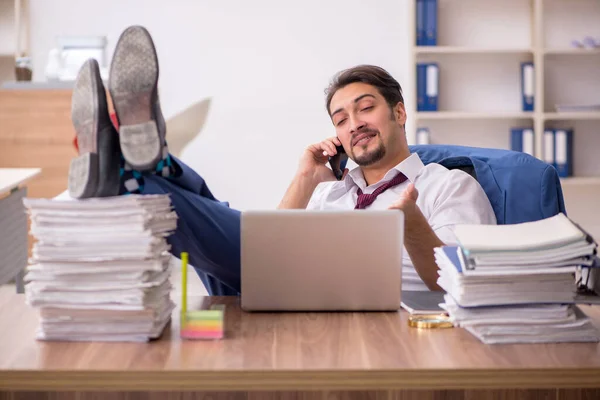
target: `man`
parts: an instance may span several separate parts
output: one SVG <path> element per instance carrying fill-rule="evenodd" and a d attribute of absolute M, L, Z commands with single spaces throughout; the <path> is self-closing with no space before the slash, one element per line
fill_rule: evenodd
<path fill-rule="evenodd" d="M 360 66 L 343 72 L 334 79 L 327 96 L 327 107 L 336 131 L 336 136 L 308 147 L 302 156 L 299 170 L 278 208 L 340 209 L 390 208 L 403 210 L 406 223 L 404 289 L 438 290 L 436 268 L 432 248 L 456 241 L 451 230 L 456 223 L 495 223 L 494 213 L 484 192 L 474 179 L 462 171 L 449 171 L 436 163 L 424 167 L 417 155 L 409 153 L 404 130 L 406 116 L 400 86 L 388 73 L 378 67 Z M 109 88 L 119 124 L 118 134 L 110 121 L 103 88 L 96 64 L 90 60 L 81 70 L 74 90 L 72 111 L 80 155 L 70 164 L 69 187 L 71 195 L 77 198 L 110 196 L 120 193 L 169 194 L 179 216 L 178 229 L 169 239 L 173 255 L 186 251 L 209 293 L 215 295 L 234 295 L 240 292 L 240 213 L 214 197 L 201 177 L 180 161 L 169 155 L 165 137 L 165 126 L 157 96 L 158 62 L 151 37 L 144 28 L 135 26 L 127 29 L 119 38 L 112 61 Z M 341 145 L 359 167 L 349 172 L 338 182 L 327 165 L 329 157 L 336 154 L 336 145 Z M 357 231 L 357 245 L 363 239 Z"/>
<path fill-rule="evenodd" d="M 418 155 L 410 153 L 405 132 L 406 114 L 400 84 L 383 69 L 373 66 L 359 66 L 342 72 L 335 77 L 327 91 L 326 107 L 336 131 L 336 136 L 309 147 L 303 155 L 298 172 L 279 208 L 296 208 L 340 210 L 357 208 L 357 201 L 365 194 L 373 194 L 366 209 L 399 209 L 405 213 L 405 246 L 403 266 L 403 290 L 437 290 L 437 269 L 432 248 L 457 242 L 452 228 L 460 223 L 496 224 L 495 215 L 486 194 L 476 180 L 461 170 L 449 170 L 437 164 L 423 165 Z M 341 181 L 337 181 L 331 170 L 326 165 L 330 156 L 337 154 L 336 147 L 341 145 L 359 167 L 345 174 Z M 357 243 L 362 239 L 357 231 Z"/>

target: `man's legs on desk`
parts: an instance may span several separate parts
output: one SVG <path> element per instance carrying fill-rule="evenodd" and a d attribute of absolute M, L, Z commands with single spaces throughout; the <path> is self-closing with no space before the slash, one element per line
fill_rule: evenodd
<path fill-rule="evenodd" d="M 180 163 L 183 173 L 175 178 L 166 178 L 155 175 L 144 176 L 145 182 L 143 194 L 170 194 L 172 203 L 178 215 L 178 224 L 176 232 L 168 238 L 172 254 L 178 257 L 181 252 L 188 252 L 190 262 L 195 268 L 200 278 L 211 295 L 238 295 L 240 290 L 240 213 L 214 198 L 202 178 L 187 166 Z"/>
<path fill-rule="evenodd" d="M 240 290 L 240 213 L 215 199 L 202 178 L 187 166 L 169 155 L 165 138 L 166 127 L 159 104 L 157 91 L 158 63 L 151 37 L 143 27 L 130 27 L 122 34 L 116 47 L 111 68 L 109 88 L 120 128 L 118 134 L 109 117 L 105 91 L 100 76 L 97 62 L 89 60 L 80 71 L 73 94 L 72 117 L 76 132 L 79 156 L 72 161 L 69 173 L 69 192 L 74 198 L 102 197 L 133 193 L 148 194 L 169 194 L 178 217 L 178 229 L 168 238 L 172 254 L 179 256 L 181 252 L 187 252 L 191 263 L 211 295 L 238 295 Z"/>

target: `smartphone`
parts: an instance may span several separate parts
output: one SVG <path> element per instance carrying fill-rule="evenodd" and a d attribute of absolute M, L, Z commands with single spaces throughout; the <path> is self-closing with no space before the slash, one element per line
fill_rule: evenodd
<path fill-rule="evenodd" d="M 343 147 L 344 146 L 336 146 L 337 154 L 329 158 L 329 163 L 334 174 L 337 180 L 341 180 L 348 160 L 348 157 Z"/>

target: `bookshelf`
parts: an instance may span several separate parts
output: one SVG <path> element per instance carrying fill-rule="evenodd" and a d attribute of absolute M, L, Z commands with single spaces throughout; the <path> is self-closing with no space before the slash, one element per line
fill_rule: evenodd
<path fill-rule="evenodd" d="M 409 52 L 411 81 L 406 85 L 407 113 L 407 137 L 410 144 L 416 143 L 416 130 L 424 126 L 430 130 L 430 144 L 449 144 L 510 149 L 510 129 L 514 127 L 531 128 L 534 132 L 534 155 L 543 160 L 543 133 L 545 129 L 573 129 L 573 176 L 561 179 L 568 214 L 596 237 L 600 237 L 600 214 L 597 206 L 600 195 L 600 133 L 600 111 L 558 112 L 555 104 L 600 104 L 600 48 L 576 48 L 571 45 L 573 39 L 581 40 L 588 35 L 600 41 L 600 0 L 438 0 L 437 19 L 437 46 L 416 46 L 416 28 L 417 0 L 410 0 L 409 38 L 412 48 Z M 439 68 L 438 111 L 417 112 L 417 62 L 436 62 Z M 521 62 L 533 62 L 535 67 L 534 89 L 535 101 L 534 112 L 523 112 L 521 106 L 521 73 L 520 66 Z"/>
<path fill-rule="evenodd" d="M 415 54 L 532 54 L 533 50 L 529 48 L 525 48 L 521 49 L 517 48 L 495 48 L 475 47 L 453 46 L 415 46 L 413 50 Z"/>
<path fill-rule="evenodd" d="M 544 113 L 544 118 L 546 121 L 559 120 L 600 120 L 600 112 L 550 112 L 548 113 Z"/>
<path fill-rule="evenodd" d="M 600 177 L 596 177 L 592 176 L 590 177 L 571 177 L 563 178 L 562 180 L 563 184 L 568 183 L 566 184 L 573 185 L 600 185 Z"/>
<path fill-rule="evenodd" d="M 416 129 L 422 127 L 430 128 L 431 143 L 510 148 L 510 127 L 530 128 L 534 130 L 536 158 L 542 158 L 544 128 L 572 128 L 574 132 L 574 177 L 562 180 L 566 186 L 578 181 L 579 177 L 587 177 L 583 182 L 598 186 L 600 196 L 600 163 L 596 162 L 600 153 L 600 112 L 557 112 L 555 105 L 578 103 L 600 104 L 600 48 L 571 48 L 571 40 L 590 36 L 600 41 L 600 2 L 592 0 L 507 0 L 500 2 L 493 0 L 438 0 L 436 46 L 416 46 L 416 0 L 410 0 L 411 23 L 409 39 L 412 45 L 410 70 L 414 81 L 410 84 L 407 105 L 407 136 L 410 144 L 416 143 Z M 420 62 L 436 62 L 439 67 L 439 111 L 416 112 L 416 64 Z M 521 62 L 533 62 L 535 67 L 535 107 L 533 112 L 525 112 L 521 110 L 520 67 Z"/>
<path fill-rule="evenodd" d="M 422 112 L 417 112 L 416 116 L 418 120 L 458 120 L 481 119 L 493 120 L 512 119 L 530 119 L 533 117 L 533 113 L 529 112 L 490 112 L 446 111 L 430 112 L 424 111 Z"/>
<path fill-rule="evenodd" d="M 544 49 L 544 54 L 548 56 L 556 55 L 558 56 L 563 55 L 574 56 L 572 55 L 581 56 L 600 55 L 600 49 L 595 49 L 587 48 L 589 49 L 567 48 L 559 48 L 555 49 Z"/>

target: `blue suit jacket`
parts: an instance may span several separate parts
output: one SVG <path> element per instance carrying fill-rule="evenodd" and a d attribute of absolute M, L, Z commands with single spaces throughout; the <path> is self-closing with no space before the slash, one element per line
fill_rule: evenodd
<path fill-rule="evenodd" d="M 511 224 L 538 220 L 550 217 L 560 212 L 566 213 L 560 180 L 554 167 L 536 158 L 524 153 L 498 149 L 490 149 L 448 145 L 417 145 L 409 147 L 411 152 L 417 152 L 424 164 L 433 163 L 438 163 L 449 169 L 458 168 L 473 168 L 475 176 L 487 195 L 495 213 L 498 224 Z"/>

